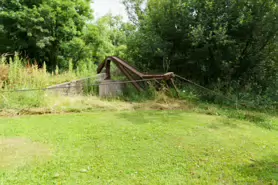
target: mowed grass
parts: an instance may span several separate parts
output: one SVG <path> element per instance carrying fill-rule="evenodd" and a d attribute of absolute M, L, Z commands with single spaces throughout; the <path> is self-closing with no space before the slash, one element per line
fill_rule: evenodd
<path fill-rule="evenodd" d="M 107 112 L 101 112 L 67 115 L 27 116 L 18 118 L 0 118 L 0 126 L 2 145 L 0 141 L 0 164 L 0 181 L 2 185 L 31 184 L 63 184 L 67 185 L 84 184 L 206 184 L 278 184 L 278 139 L 277 120 L 272 121 L 274 126 L 270 129 L 263 128 L 253 123 L 230 119 L 223 117 L 212 116 L 178 111 L 145 111 Z M 14 149 L 9 153 L 6 145 L 8 141 L 14 141 L 18 144 L 9 146 Z M 19 156 L 12 158 L 8 156 L 17 154 Z M 37 148 L 38 152 L 34 152 Z"/>

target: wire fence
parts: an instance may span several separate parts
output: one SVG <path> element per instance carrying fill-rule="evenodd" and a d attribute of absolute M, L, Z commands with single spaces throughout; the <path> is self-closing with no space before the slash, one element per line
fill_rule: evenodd
<path fill-rule="evenodd" d="M 223 95 L 224 94 L 220 94 L 219 92 L 214 91 L 210 89 L 200 85 L 196 83 L 181 76 L 177 75 L 176 76 L 176 77 L 189 83 L 199 88 L 214 94 L 220 97 L 222 97 L 222 98 L 227 100 L 230 101 L 234 102 L 234 99 L 228 97 Z"/>
<path fill-rule="evenodd" d="M 45 91 L 57 89 L 66 89 L 71 88 L 84 87 L 84 85 L 70 85 L 70 82 L 67 86 L 67 83 L 63 84 L 59 84 L 64 86 L 59 87 L 59 85 L 46 88 L 37 88 L 23 89 L 5 90 L 0 90 L 0 93 L 5 93 L 20 92 L 24 92 L 41 91 Z M 93 87 L 94 86 L 106 85 L 117 84 L 129 84 L 134 83 L 141 82 L 158 81 L 155 79 L 141 79 L 143 80 L 138 80 L 122 81 L 118 81 L 102 83 L 94 83 L 87 86 L 89 86 Z"/>
<path fill-rule="evenodd" d="M 218 91 L 213 90 L 203 86 L 191 80 L 189 80 L 181 76 L 177 75 L 176 74 L 176 79 L 178 79 L 194 87 L 193 90 L 193 94 L 199 98 L 200 98 L 207 101 L 218 104 L 222 104 L 235 107 L 237 109 L 241 108 L 248 109 L 264 110 L 273 109 L 277 110 L 278 106 L 278 101 L 274 101 L 261 96 L 255 95 L 247 97 L 242 96 L 244 93 L 244 95 L 249 93 L 247 92 L 241 93 L 237 93 L 234 91 L 226 91 L 226 93 L 220 90 Z M 190 86 L 186 86 L 185 89 L 190 90 Z M 185 85 L 183 82 L 182 84 L 183 90 Z"/>
<path fill-rule="evenodd" d="M 241 107 L 246 107 L 255 108 L 255 106 L 253 102 L 249 102 L 247 101 L 241 100 L 236 96 L 231 97 L 203 86 L 193 81 L 183 77 L 179 75 L 175 75 L 175 80 L 180 80 L 183 87 L 188 84 L 189 84 L 200 90 L 202 90 L 202 92 L 195 93 L 198 95 L 203 94 L 205 94 L 204 93 L 218 97 L 224 100 L 229 102 L 229 103 L 234 105 L 236 108 Z M 73 85 L 71 84 L 75 82 L 68 82 L 70 83 L 59 84 L 56 86 L 49 87 L 45 88 L 40 88 L 20 89 L 4 90 L 0 90 L 0 93 L 19 93 L 26 92 L 45 91 L 49 91 L 59 89 L 81 88 L 83 88 L 84 84 L 77 85 Z M 120 84 L 128 84 L 144 82 L 156 82 L 157 84 L 157 79 L 138 79 L 140 80 L 136 80 L 118 81 L 98 82 L 94 81 L 94 83 L 90 83 L 85 85 L 87 87 L 97 87 L 101 85 Z M 179 87 L 178 89 L 178 93 L 182 93 L 184 88 Z M 88 78 L 80 79 L 83 80 L 92 79 L 96 77 L 90 77 Z"/>

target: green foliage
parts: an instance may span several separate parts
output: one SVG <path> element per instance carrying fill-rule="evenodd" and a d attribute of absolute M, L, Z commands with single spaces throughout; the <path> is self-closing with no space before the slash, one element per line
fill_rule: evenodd
<path fill-rule="evenodd" d="M 148 100 L 153 100 L 155 99 L 157 94 L 156 90 L 151 86 L 147 90 L 138 92 L 138 90 L 136 90 L 132 84 L 127 84 L 123 95 L 121 98 L 122 99 L 125 101 L 134 102 L 140 102 Z"/>
<path fill-rule="evenodd" d="M 24 109 L 37 108 L 42 107 L 46 105 L 45 98 L 45 93 L 42 91 L 36 91 L 32 92 L 20 92 L 5 93 L 1 93 L 0 91 L 0 109 L 6 109 L 4 110 L 11 109 L 17 110 L 20 109 Z"/>
<path fill-rule="evenodd" d="M 73 62 L 69 61 L 69 71 L 61 71 L 57 65 L 53 74 L 47 72 L 47 66 L 45 62 L 42 67 L 43 68 L 39 68 L 38 65 L 34 65 L 30 64 L 25 60 L 20 59 L 16 53 L 14 58 L 8 60 L 4 57 L 0 57 L 0 109 L 12 109 L 39 108 L 47 106 L 47 100 L 45 96 L 46 93 L 43 91 L 37 90 L 46 88 L 50 86 L 72 81 L 82 78 L 95 76 L 96 67 L 89 62 L 83 62 L 79 63 L 76 70 L 72 70 L 72 63 Z M 95 94 L 95 89 L 90 85 L 94 83 L 95 79 L 88 79 L 86 82 L 84 92 L 86 94 Z M 13 90 L 23 90 L 20 92 L 13 92 Z M 29 88 L 32 91 L 28 91 Z"/>
<path fill-rule="evenodd" d="M 131 24 L 123 22 L 122 17 L 109 14 L 96 21 L 92 19 L 91 0 L 54 0 L 50 2 L 48 0 L 10 1 L 5 0 L 0 3 L 0 35 L 0 54 L 19 52 L 21 58 L 27 58 L 32 63 L 36 62 L 41 66 L 45 61 L 49 71 L 53 71 L 59 67 L 61 72 L 69 67 L 73 69 L 77 69 L 79 65 L 92 65 L 92 63 L 101 62 L 106 56 L 115 55 L 126 59 L 126 40 L 129 33 L 134 28 Z M 68 61 L 72 61 L 72 66 L 68 66 Z"/>
<path fill-rule="evenodd" d="M 126 41 L 130 31 L 135 28 L 129 23 L 124 23 L 121 16 L 113 16 L 110 14 L 108 14 L 97 21 L 95 25 L 88 25 L 88 33 L 86 34 L 90 34 L 90 35 L 95 34 L 94 41 L 95 44 L 93 45 L 94 49 L 95 56 L 99 59 L 103 59 L 108 56 L 117 56 L 123 58 L 127 58 L 126 53 Z M 89 35 L 88 37 L 89 40 Z"/>
<path fill-rule="evenodd" d="M 98 84 L 96 82 L 96 79 L 88 78 L 90 79 L 85 80 L 84 85 L 83 91 L 84 95 L 89 95 L 89 96 L 93 95 L 97 96 L 99 93 L 99 86 L 94 84 Z"/>
<path fill-rule="evenodd" d="M 211 88 L 215 88 L 224 94 L 228 93 L 245 95 L 244 99 L 249 101 L 257 96 L 263 97 L 267 96 L 272 101 L 277 101 L 277 84 L 278 64 L 277 55 L 278 49 L 277 40 L 278 26 L 277 22 L 278 16 L 278 6 L 276 0 L 264 1 L 259 0 L 253 1 L 248 0 L 238 1 L 234 0 L 228 1 L 224 0 L 214 1 L 209 0 L 199 1 L 195 0 L 191 1 L 181 0 L 148 0 L 145 7 L 143 1 L 135 0 L 125 0 L 126 6 L 132 19 L 137 28 L 128 40 L 128 48 L 127 53 L 141 70 L 150 71 L 172 71 Z"/>
<path fill-rule="evenodd" d="M 113 55 L 122 58 L 134 64 L 141 70 L 156 73 L 172 71 L 216 91 L 223 95 L 242 102 L 250 102 L 251 107 L 278 108 L 278 42 L 277 38 L 278 28 L 278 6 L 276 0 L 265 1 L 261 0 L 220 0 L 216 1 L 208 0 L 123 0 L 130 18 L 130 22 L 124 22 L 122 17 L 108 14 L 97 20 L 93 20 L 90 0 L 1 0 L 0 5 L 0 55 L 13 56 L 10 60 L 9 88 L 14 88 L 13 84 L 26 88 L 31 84 L 37 87 L 43 86 L 48 83 L 46 71 L 53 72 L 53 76 L 63 74 L 66 79 L 71 79 L 76 76 L 80 77 L 89 76 L 96 70 L 96 64 L 102 61 L 105 57 Z M 199 99 L 217 103 L 234 104 L 218 96 L 185 87 L 182 95 L 188 98 Z M 22 78 L 22 71 L 18 69 L 28 65 L 36 66 L 28 79 L 31 83 L 26 83 Z M 3 74 L 0 80 L 1 88 L 6 80 Z M 41 69 L 43 74 L 36 79 L 31 76 L 35 73 L 41 74 Z M 1 72 L 8 70 L 3 67 Z M 15 52 L 19 52 L 18 56 L 14 55 Z"/>
<path fill-rule="evenodd" d="M 52 74 L 47 72 L 47 66 L 45 62 L 41 68 L 35 64 L 31 64 L 27 61 L 19 58 L 19 57 L 16 53 L 14 59 L 7 59 L 4 57 L 0 57 L 0 83 L 1 87 L 7 90 L 20 89 L 45 88 L 49 86 L 71 81 L 77 79 L 96 75 L 96 66 L 89 62 L 80 62 L 78 65 L 76 70 L 72 70 L 72 63 L 70 60 L 68 64 L 70 70 L 61 70 L 57 65 L 55 70 Z"/>
<path fill-rule="evenodd" d="M 38 0 L 19 1 L 15 0 L 7 1 L 5 0 L 0 3 L 1 12 L 0 13 L 0 32 L 1 39 L 5 38 L 9 41 L 3 46 L 1 45 L 0 53 L 7 52 L 13 52 L 18 51 L 23 56 L 42 63 L 45 61 L 53 70 L 58 63 L 59 58 L 64 52 L 62 46 L 66 43 L 71 43 L 75 37 L 79 37 L 82 33 L 85 24 L 91 17 L 90 0 L 55 0 L 51 1 L 45 0 Z"/>

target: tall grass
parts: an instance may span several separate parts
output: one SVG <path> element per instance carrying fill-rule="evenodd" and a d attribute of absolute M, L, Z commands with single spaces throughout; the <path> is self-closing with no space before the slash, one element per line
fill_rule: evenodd
<path fill-rule="evenodd" d="M 70 60 L 68 65 L 68 69 L 64 69 L 60 70 L 58 66 L 56 67 L 55 71 L 51 72 L 47 72 L 47 66 L 44 62 L 43 66 L 39 66 L 35 63 L 32 64 L 25 60 L 20 59 L 18 55 L 15 55 L 13 59 L 8 59 L 4 57 L 0 57 L 0 109 L 10 109 L 27 108 L 44 106 L 46 104 L 45 95 L 43 91 L 10 92 L 8 92 L 14 90 L 35 89 L 39 89 L 46 88 L 50 86 L 67 82 L 75 80 L 86 77 L 93 76 L 96 74 L 96 66 L 93 65 L 92 62 L 80 62 L 77 69 L 74 71 L 72 63 Z"/>
<path fill-rule="evenodd" d="M 86 63 L 81 61 L 76 70 L 73 70 L 72 66 L 73 66 L 71 61 L 69 61 L 69 65 L 68 70 L 60 70 L 58 66 L 56 68 L 54 72 L 48 72 L 45 62 L 41 68 L 36 64 L 30 64 L 27 60 L 22 60 L 16 55 L 12 61 L 11 59 L 8 63 L 6 58 L 2 57 L 0 59 L 0 88 L 4 88 L 7 90 L 16 89 L 39 88 L 45 88 L 49 86 L 70 81 L 85 77 L 91 76 L 95 75 L 96 67 L 90 62 Z"/>

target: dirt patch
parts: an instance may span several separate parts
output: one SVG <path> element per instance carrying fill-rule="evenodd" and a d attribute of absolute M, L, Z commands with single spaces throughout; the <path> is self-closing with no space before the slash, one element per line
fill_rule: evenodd
<path fill-rule="evenodd" d="M 50 150 L 46 145 L 38 143 L 35 143 L 27 139 L 17 138 L 9 138 L 7 139 L 0 139 L 0 168 L 10 168 L 23 166 L 29 163 L 42 161 L 48 158 L 51 154 Z"/>

